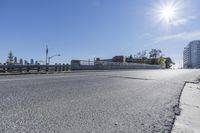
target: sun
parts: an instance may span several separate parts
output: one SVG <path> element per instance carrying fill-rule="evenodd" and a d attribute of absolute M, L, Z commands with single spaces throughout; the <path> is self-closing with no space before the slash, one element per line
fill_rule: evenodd
<path fill-rule="evenodd" d="M 177 25 L 177 23 L 181 16 L 182 9 L 182 5 L 181 1 L 173 0 L 162 0 L 160 4 L 158 3 L 156 8 L 155 9 L 155 14 L 156 12 L 155 16 L 157 21 L 162 23 L 167 26 L 168 24 L 168 26 L 173 25 Z"/>
<path fill-rule="evenodd" d="M 164 19 L 167 23 L 171 23 L 169 22 L 174 21 L 172 20 L 176 18 L 176 16 L 177 12 L 176 14 L 176 8 L 172 6 L 168 6 L 170 5 L 163 7 L 160 9 L 160 15 L 161 19 Z"/>

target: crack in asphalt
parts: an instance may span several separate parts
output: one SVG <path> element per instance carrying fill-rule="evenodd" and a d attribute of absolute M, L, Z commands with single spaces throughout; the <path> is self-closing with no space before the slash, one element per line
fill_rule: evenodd
<path fill-rule="evenodd" d="M 130 77 L 118 76 L 111 76 L 108 78 L 118 78 L 129 79 L 142 80 L 154 80 L 152 79 L 142 78 Z"/>

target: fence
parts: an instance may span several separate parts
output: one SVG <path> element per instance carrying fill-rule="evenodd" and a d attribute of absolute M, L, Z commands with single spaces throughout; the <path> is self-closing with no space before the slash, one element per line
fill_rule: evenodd
<path fill-rule="evenodd" d="M 68 71 L 70 69 L 70 65 L 66 64 L 59 64 L 57 65 L 0 65 L 0 71 L 1 73 L 12 72 L 22 72 L 20 73 L 25 72 L 55 72 Z"/>
<path fill-rule="evenodd" d="M 104 70 L 121 69 L 159 69 L 163 68 L 159 65 L 140 64 L 134 63 L 128 63 L 114 62 L 98 61 L 94 61 L 78 60 L 72 60 L 71 63 L 71 70 Z"/>

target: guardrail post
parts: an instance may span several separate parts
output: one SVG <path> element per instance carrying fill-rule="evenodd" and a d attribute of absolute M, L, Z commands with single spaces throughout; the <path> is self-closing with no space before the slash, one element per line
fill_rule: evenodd
<path fill-rule="evenodd" d="M 38 65 L 37 70 L 37 72 L 40 72 L 40 65 Z"/>
<path fill-rule="evenodd" d="M 10 69 L 8 65 L 6 65 L 6 72 L 10 72 Z"/>
<path fill-rule="evenodd" d="M 4 74 L 6 71 L 6 67 L 5 69 L 6 64 L 4 62 L 3 70 Z"/>
<path fill-rule="evenodd" d="M 61 71 L 61 63 L 59 63 L 59 71 Z"/>
<path fill-rule="evenodd" d="M 57 71 L 57 63 L 55 63 L 55 71 Z"/>
<path fill-rule="evenodd" d="M 65 64 L 63 64 L 62 67 L 63 68 L 62 71 L 65 71 Z"/>
<path fill-rule="evenodd" d="M 28 73 L 30 70 L 30 68 L 28 64 L 26 68 L 27 70 Z"/>
<path fill-rule="evenodd" d="M 70 65 L 66 64 L 66 71 L 70 70 L 69 69 L 69 66 Z"/>
<path fill-rule="evenodd" d="M 48 72 L 49 68 L 47 64 L 46 67 L 46 72 Z"/>
<path fill-rule="evenodd" d="M 19 66 L 19 71 L 21 74 L 22 71 L 22 67 L 24 66 Z"/>

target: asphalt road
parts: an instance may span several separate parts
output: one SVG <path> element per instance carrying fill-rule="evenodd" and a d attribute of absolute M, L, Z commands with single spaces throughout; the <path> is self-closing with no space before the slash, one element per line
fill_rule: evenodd
<path fill-rule="evenodd" d="M 133 70 L 131 71 L 115 71 L 93 72 L 83 72 L 62 74 L 46 75 L 26 75 L 4 76 L 0 76 L 0 133 L 15 133 L 140 133 L 163 132 L 170 132 L 175 115 L 179 110 L 177 107 L 180 94 L 185 81 L 194 81 L 200 74 L 200 70 Z"/>

